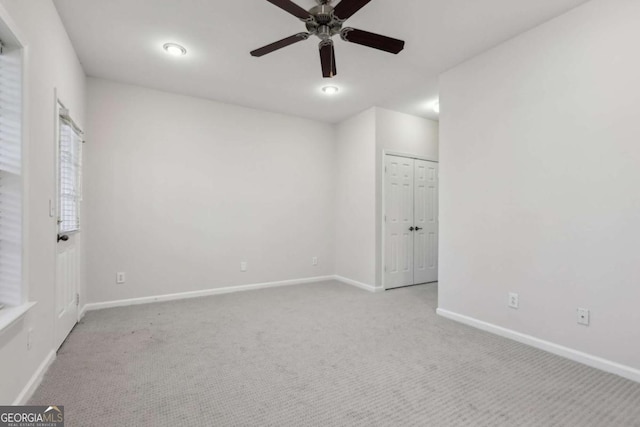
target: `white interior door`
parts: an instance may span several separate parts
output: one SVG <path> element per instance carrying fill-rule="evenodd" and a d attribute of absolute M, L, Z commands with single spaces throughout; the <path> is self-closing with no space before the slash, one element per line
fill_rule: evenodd
<path fill-rule="evenodd" d="M 79 271 L 78 254 L 76 243 L 77 235 L 67 235 L 70 240 L 58 242 L 57 256 L 56 281 L 56 323 L 55 327 L 56 341 L 57 348 L 62 344 L 77 322 L 78 314 L 77 295 Z"/>
<path fill-rule="evenodd" d="M 79 131 L 68 117 L 68 113 L 63 107 L 59 106 L 60 118 L 57 122 L 57 139 L 58 145 L 56 161 L 57 181 L 57 199 L 58 241 L 56 249 L 56 276 L 55 299 L 56 308 L 55 329 L 56 346 L 60 347 L 77 322 L 78 316 L 78 296 L 80 269 L 79 230 L 79 216 L 81 152 L 81 137 Z"/>
<path fill-rule="evenodd" d="M 438 280 L 438 163 L 415 159 L 414 224 L 415 228 L 414 247 L 414 284 L 434 282 Z"/>
<path fill-rule="evenodd" d="M 385 158 L 385 208 L 384 212 L 385 230 L 385 248 L 384 285 L 388 289 L 438 281 L 438 163 L 390 155 Z"/>
<path fill-rule="evenodd" d="M 385 163 L 385 273 L 385 285 L 387 289 L 405 286 L 414 284 L 413 258 L 414 244 L 414 234 L 413 230 L 414 212 L 413 200 L 414 196 L 414 159 L 392 156 L 386 156 Z"/>

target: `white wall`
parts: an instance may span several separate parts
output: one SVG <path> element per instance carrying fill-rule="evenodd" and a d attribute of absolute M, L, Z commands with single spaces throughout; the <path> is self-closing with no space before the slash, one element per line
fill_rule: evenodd
<path fill-rule="evenodd" d="M 376 136 L 378 160 L 380 165 L 382 165 L 382 154 L 383 150 L 388 150 L 423 157 L 434 161 L 438 161 L 439 155 L 439 147 L 438 142 L 439 126 L 437 121 L 376 107 Z"/>
<path fill-rule="evenodd" d="M 88 132 L 85 147 L 85 184 L 87 269 L 90 303 L 240 285 L 321 276 L 333 274 L 334 184 L 334 128 L 328 124 L 94 79 L 88 79 Z M 126 272 L 126 284 L 115 284 L 117 271 Z M 248 261 L 249 269 L 244 273 L 240 272 L 240 261 Z M 313 256 L 319 257 L 319 266 L 310 265 Z"/>
<path fill-rule="evenodd" d="M 376 156 L 375 161 L 376 169 L 375 173 L 376 213 L 375 237 L 376 241 L 376 286 L 381 287 L 383 275 L 382 251 L 382 228 L 383 208 L 382 204 L 383 172 L 383 154 L 385 150 L 397 153 L 416 156 L 435 161 L 439 161 L 439 127 L 438 122 L 423 118 L 377 107 L 375 123 L 376 135 Z"/>
<path fill-rule="evenodd" d="M 639 79 L 640 2 L 636 0 L 594 0 L 445 73 L 441 79 L 441 187 L 440 308 L 471 317 L 640 370 L 640 232 L 640 160 Z M 590 308 L 592 316 L 591 327 L 576 324 L 576 307 Z M 507 309 L 507 292 L 519 292 L 520 310 Z"/>
<path fill-rule="evenodd" d="M 371 286 L 375 286 L 375 166 L 376 150 L 375 129 L 375 108 L 372 108 L 341 123 L 337 127 L 336 150 L 336 189 L 335 210 L 336 214 L 335 245 L 335 273 L 339 276 Z"/>
<path fill-rule="evenodd" d="M 33 1 L 1 0 L 0 4 L 18 28 L 20 34 L 26 41 L 28 51 L 25 87 L 27 91 L 27 111 L 26 118 L 29 129 L 27 160 L 28 192 L 29 218 L 26 224 L 29 276 L 28 286 L 29 300 L 38 302 L 25 318 L 0 334 L 0 404 L 12 404 L 40 365 L 54 348 L 54 287 L 56 231 L 55 219 L 49 217 L 49 199 L 55 199 L 55 186 L 54 157 L 56 145 L 54 87 L 80 126 L 84 123 L 84 74 L 52 2 L 48 1 Z M 27 352 L 27 330 L 33 328 L 32 349 Z"/>
<path fill-rule="evenodd" d="M 336 250 L 336 274 L 372 287 L 382 287 L 382 183 L 382 159 L 385 150 L 438 160 L 438 122 L 377 107 L 374 107 L 337 125 L 337 147 Z"/>

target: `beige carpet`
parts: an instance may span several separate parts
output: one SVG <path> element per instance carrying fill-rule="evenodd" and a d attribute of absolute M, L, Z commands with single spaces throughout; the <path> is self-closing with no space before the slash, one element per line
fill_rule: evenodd
<path fill-rule="evenodd" d="M 373 294 L 334 281 L 171 302 L 90 312 L 69 337 L 30 404 L 64 404 L 68 426 L 525 426 L 640 426 L 640 385 L 517 343 L 438 317 L 435 313 L 437 294 L 436 286 L 428 285 Z"/>

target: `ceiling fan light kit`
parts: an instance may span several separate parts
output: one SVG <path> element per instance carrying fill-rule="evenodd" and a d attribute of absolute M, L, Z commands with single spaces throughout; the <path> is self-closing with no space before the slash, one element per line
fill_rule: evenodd
<path fill-rule="evenodd" d="M 339 34 L 342 40 L 396 54 L 403 50 L 405 42 L 400 40 L 365 31 L 343 26 L 345 21 L 372 0 L 342 0 L 334 7 L 331 0 L 316 0 L 318 5 L 307 11 L 289 0 L 266 0 L 293 15 L 305 23 L 307 32 L 302 32 L 262 47 L 251 52 L 252 56 L 259 57 L 304 40 L 314 35 L 320 39 L 319 49 L 323 78 L 331 78 L 337 75 L 334 44 L 332 37 Z"/>

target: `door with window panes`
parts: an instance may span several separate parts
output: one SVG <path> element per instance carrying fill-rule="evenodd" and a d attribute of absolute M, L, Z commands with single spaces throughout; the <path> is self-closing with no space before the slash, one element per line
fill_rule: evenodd
<path fill-rule="evenodd" d="M 77 322 L 79 298 L 78 294 L 80 271 L 80 212 L 82 172 L 82 132 L 71 118 L 68 111 L 62 105 L 58 103 L 57 142 L 57 221 L 56 286 L 56 324 L 55 330 L 56 346 L 60 347 Z"/>

